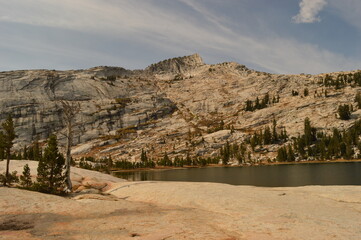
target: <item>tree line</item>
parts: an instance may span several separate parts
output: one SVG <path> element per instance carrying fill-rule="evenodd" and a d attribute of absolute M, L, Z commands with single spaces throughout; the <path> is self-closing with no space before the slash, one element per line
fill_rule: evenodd
<path fill-rule="evenodd" d="M 39 162 L 37 169 L 37 175 L 36 182 L 32 181 L 30 171 L 28 164 L 24 165 L 23 173 L 19 178 L 16 171 L 10 172 L 9 168 L 11 156 L 11 151 L 16 137 L 14 125 L 12 117 L 9 115 L 8 117 L 2 125 L 2 131 L 0 131 L 0 150 L 3 151 L 6 162 L 6 172 L 0 175 L 0 182 L 5 186 L 10 186 L 14 183 L 19 183 L 23 187 L 29 189 L 47 193 L 60 194 L 64 193 L 66 188 L 65 179 L 66 181 L 65 166 L 65 159 L 59 151 L 58 146 L 56 135 L 51 135 L 47 141 L 47 145 L 42 155 L 40 149 L 37 144 L 34 147 L 37 151 L 36 157 Z"/>
<path fill-rule="evenodd" d="M 280 97 L 279 95 L 275 96 L 273 96 L 272 100 L 271 98 L 269 94 L 267 92 L 261 100 L 257 97 L 254 101 L 250 100 L 246 100 L 245 107 L 244 111 L 253 111 L 265 108 L 269 106 L 271 104 L 278 103 L 280 99 Z"/>
<path fill-rule="evenodd" d="M 327 87 L 334 87 L 336 90 L 339 89 L 343 88 L 347 86 L 355 87 L 357 86 L 361 86 L 361 72 L 358 71 L 358 72 L 346 74 L 338 74 L 338 75 L 334 77 L 330 75 L 327 74 L 321 83 L 322 83 Z"/>
<path fill-rule="evenodd" d="M 293 140 L 293 144 L 290 144 L 279 149 L 277 157 L 278 161 L 294 161 L 296 157 L 300 160 L 305 159 L 317 159 L 321 160 L 342 158 L 348 160 L 360 157 L 361 147 L 361 142 L 359 138 L 361 134 L 361 120 L 356 121 L 349 129 L 341 131 L 336 128 L 334 128 L 331 134 L 327 134 L 312 127 L 310 120 L 307 117 L 304 121 L 304 133 Z M 354 153 L 358 152 L 358 154 Z"/>

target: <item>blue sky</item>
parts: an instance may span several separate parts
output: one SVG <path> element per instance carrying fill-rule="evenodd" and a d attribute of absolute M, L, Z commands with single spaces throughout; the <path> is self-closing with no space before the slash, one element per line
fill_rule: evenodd
<path fill-rule="evenodd" d="M 276 73 L 317 73 L 361 69 L 361 1 L 357 0 L 139 0 L 13 0 L 0 0 L 0 71 L 23 69 L 79 69 L 102 65 L 119 66 L 131 69 L 140 69 L 164 59 L 198 53 L 202 56 L 205 62 L 210 64 L 228 61 L 235 61 L 254 69 Z"/>

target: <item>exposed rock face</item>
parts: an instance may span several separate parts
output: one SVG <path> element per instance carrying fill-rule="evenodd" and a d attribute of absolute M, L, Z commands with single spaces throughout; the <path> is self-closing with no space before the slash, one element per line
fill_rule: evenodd
<path fill-rule="evenodd" d="M 278 131 L 285 127 L 290 137 L 298 136 L 303 130 L 303 122 L 306 117 L 310 118 L 312 125 L 327 132 L 336 127 L 340 129 L 348 128 L 360 115 L 360 110 L 353 111 L 351 121 L 342 121 L 337 116 L 337 107 L 341 104 L 352 104 L 356 93 L 361 87 L 346 87 L 341 89 L 327 88 L 321 83 L 326 74 L 314 75 L 282 75 L 259 72 L 247 68 L 243 65 L 231 62 L 212 65 L 204 64 L 199 54 L 166 60 L 152 65 L 144 70 L 132 71 L 115 67 L 97 67 L 86 70 L 68 71 L 56 71 L 40 70 L 0 72 L 0 120 L 5 119 L 6 115 L 12 113 L 15 120 L 17 137 L 16 147 L 19 148 L 37 138 L 44 139 L 50 134 L 56 132 L 61 139 L 64 127 L 61 108 L 58 99 L 78 102 L 81 106 L 81 111 L 75 119 L 76 124 L 73 154 L 79 155 L 88 154 L 99 156 L 111 156 L 115 159 L 139 160 L 141 148 L 147 150 L 149 157 L 158 157 L 167 152 L 172 156 L 185 155 L 188 151 L 193 155 L 215 155 L 226 141 L 238 143 L 246 138 L 249 133 L 271 124 L 273 119 L 278 121 Z M 271 98 L 280 96 L 279 102 L 273 103 L 266 108 L 252 112 L 244 111 L 246 100 L 262 99 L 267 92 Z M 229 133 L 223 132 L 217 133 L 217 128 L 221 123 L 225 126 L 233 126 L 235 130 Z M 255 154 L 255 158 L 267 157 L 274 158 L 277 147 L 265 154 Z M 298 91 L 299 96 L 292 96 L 292 90 Z M 309 96 L 304 96 L 303 91 L 308 88 Z M 330 73 L 335 79 L 339 73 Z M 351 74 L 355 72 L 342 73 Z"/>
<path fill-rule="evenodd" d="M 37 138 L 43 139 L 48 137 L 51 133 L 63 131 L 64 126 L 61 105 L 59 100 L 76 101 L 81 105 L 81 111 L 75 119 L 76 124 L 74 144 L 83 143 L 101 136 L 109 134 L 119 129 L 124 128 L 160 118 L 173 113 L 176 108 L 174 104 L 161 93 L 153 82 L 139 77 L 133 77 L 132 72 L 119 68 L 99 67 L 83 71 L 68 71 L 64 72 L 40 70 L 6 72 L 0 73 L 0 93 L 1 97 L 0 104 L 1 119 L 5 119 L 8 114 L 12 114 L 15 121 L 18 145 L 29 143 Z"/>
<path fill-rule="evenodd" d="M 194 55 L 176 58 L 168 59 L 155 64 L 153 64 L 146 68 L 146 71 L 148 71 L 152 73 L 166 73 L 181 74 L 186 73 L 195 68 L 204 65 L 204 63 L 202 59 L 199 54 L 192 54 Z"/>

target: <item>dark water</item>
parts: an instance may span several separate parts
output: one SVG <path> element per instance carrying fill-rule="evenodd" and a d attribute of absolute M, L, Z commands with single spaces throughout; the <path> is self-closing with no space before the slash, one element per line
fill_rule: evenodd
<path fill-rule="evenodd" d="M 348 163 L 307 164 L 263 166 L 243 167 L 216 167 L 169 170 L 143 171 L 132 172 L 114 173 L 118 177 L 136 181 L 154 180 L 157 181 L 178 181 L 201 182 L 207 182 L 226 183 L 234 185 L 247 185 L 271 187 L 284 187 L 312 185 L 361 185 L 361 163 Z"/>

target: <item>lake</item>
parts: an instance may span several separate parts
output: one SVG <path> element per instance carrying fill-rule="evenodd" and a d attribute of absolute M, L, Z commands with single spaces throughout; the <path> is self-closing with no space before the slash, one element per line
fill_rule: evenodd
<path fill-rule="evenodd" d="M 184 169 L 162 170 L 139 171 L 131 172 L 118 172 L 113 174 L 118 177 L 134 181 L 144 181 L 148 180 L 161 181 L 176 181 L 199 182 L 206 182 L 225 183 L 235 185 L 248 185 L 268 187 L 290 187 L 312 185 L 361 185 L 361 162 L 350 162 L 347 163 L 303 164 L 260 166 L 242 167 L 212 167 Z"/>

